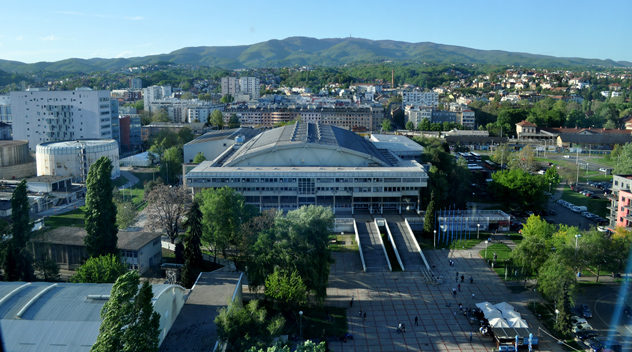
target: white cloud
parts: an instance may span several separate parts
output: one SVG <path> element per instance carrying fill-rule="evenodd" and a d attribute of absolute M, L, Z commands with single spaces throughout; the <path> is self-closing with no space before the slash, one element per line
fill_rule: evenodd
<path fill-rule="evenodd" d="M 40 40 L 45 41 L 53 41 L 60 40 L 60 38 L 53 35 L 49 35 L 51 36 L 44 37 L 40 37 Z"/>
<path fill-rule="evenodd" d="M 20 41 L 24 39 L 24 36 L 17 36 L 15 39 L 15 40 Z"/>
<path fill-rule="evenodd" d="M 115 58 L 119 58 L 130 57 L 135 52 L 131 51 L 124 51 L 115 56 Z"/>

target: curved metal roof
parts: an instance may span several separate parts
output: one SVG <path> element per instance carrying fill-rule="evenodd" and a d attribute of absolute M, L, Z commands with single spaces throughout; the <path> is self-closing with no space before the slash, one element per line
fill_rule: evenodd
<path fill-rule="evenodd" d="M 273 129 L 263 132 L 246 143 L 228 159 L 224 162 L 223 166 L 230 166 L 248 158 L 268 152 L 273 149 L 290 148 L 296 148 L 309 144 L 310 146 L 328 148 L 340 148 L 344 149 L 348 152 L 361 155 L 384 166 L 392 166 L 392 164 L 371 142 L 351 131 L 329 125 L 297 122 L 296 124 Z"/>

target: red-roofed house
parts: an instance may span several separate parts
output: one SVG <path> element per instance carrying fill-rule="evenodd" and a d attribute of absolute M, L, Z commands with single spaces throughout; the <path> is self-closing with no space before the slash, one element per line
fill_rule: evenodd
<path fill-rule="evenodd" d="M 516 124 L 516 130 L 519 140 L 521 137 L 521 135 L 524 136 L 524 134 L 536 134 L 537 132 L 537 127 L 536 125 L 525 120 L 522 121 Z"/>

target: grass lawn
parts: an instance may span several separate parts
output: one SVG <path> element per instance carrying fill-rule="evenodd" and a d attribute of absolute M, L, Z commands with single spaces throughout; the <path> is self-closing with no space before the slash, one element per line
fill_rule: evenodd
<path fill-rule="evenodd" d="M 469 249 L 488 238 L 490 234 L 486 232 L 480 232 L 480 239 L 476 239 L 476 233 L 471 234 L 472 239 L 454 241 L 449 244 L 444 243 L 443 240 L 439 241 L 439 238 L 437 238 L 436 249 Z M 422 250 L 427 249 L 434 249 L 434 239 L 431 237 L 424 237 L 420 234 L 414 234 Z"/>
<path fill-rule="evenodd" d="M 49 227 L 52 229 L 64 226 L 84 227 L 85 223 L 85 206 L 84 206 L 63 214 L 50 216 L 46 217 L 45 222 L 45 226 Z"/>
<path fill-rule="evenodd" d="M 494 266 L 494 271 L 498 274 L 500 278 L 504 280 L 505 276 L 505 271 L 508 270 L 507 267 L 512 267 L 511 250 L 507 245 L 499 243 L 492 243 L 494 244 L 488 245 L 487 250 L 484 249 L 479 252 L 479 255 L 487 261 L 494 262 L 494 254 L 497 254 L 496 260 Z M 508 280 L 514 279 L 510 276 L 507 276 Z"/>
<path fill-rule="evenodd" d="M 338 252 L 347 251 L 353 251 L 358 252 L 359 248 L 358 244 L 355 240 L 355 236 L 350 234 L 347 235 L 333 234 L 329 236 L 330 242 L 329 246 L 330 250 Z"/>
<path fill-rule="evenodd" d="M 616 165 L 616 157 L 615 160 L 606 160 L 605 158 L 601 157 L 593 157 L 586 159 L 591 162 L 605 165 L 609 167 L 614 168 Z"/>
<path fill-rule="evenodd" d="M 323 340 L 326 338 L 339 337 L 347 332 L 347 314 L 345 308 L 330 306 L 307 305 L 298 307 L 292 311 L 280 308 L 281 304 L 274 304 L 273 302 L 265 300 L 260 300 L 260 307 L 265 307 L 268 312 L 268 318 L 280 314 L 285 318 L 285 324 L 281 330 L 281 334 L 286 335 L 300 335 L 300 319 L 297 311 L 303 311 L 302 322 L 302 331 L 304 339 L 318 339 Z M 367 315 L 367 320 L 372 318 L 369 311 Z"/>
<path fill-rule="evenodd" d="M 523 236 L 518 233 L 511 233 L 513 234 L 508 234 L 510 240 L 517 244 L 516 245 L 520 244 L 521 241 L 522 243 L 523 237 Z"/>
<path fill-rule="evenodd" d="M 606 208 L 610 203 L 607 199 L 592 199 L 572 190 L 567 186 L 565 186 L 562 196 L 562 199 L 567 201 L 575 205 L 580 206 L 586 206 L 588 211 L 604 218 L 608 215 L 608 211 Z"/>
<path fill-rule="evenodd" d="M 127 183 L 128 181 L 127 177 L 121 176 L 116 179 L 117 180 L 112 181 L 113 186 L 116 187 L 120 187 Z"/>

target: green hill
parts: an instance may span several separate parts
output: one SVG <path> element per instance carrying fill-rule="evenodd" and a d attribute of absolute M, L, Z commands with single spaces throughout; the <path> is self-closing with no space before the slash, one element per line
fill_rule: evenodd
<path fill-rule="evenodd" d="M 387 40 L 370 40 L 358 38 L 342 38 L 320 39 L 304 37 L 291 37 L 281 40 L 271 40 L 250 45 L 207 47 L 187 47 L 169 53 L 142 57 L 109 59 L 100 58 L 86 59 L 70 59 L 54 62 L 41 62 L 30 64 L 14 61 L 0 60 L 0 70 L 19 73 L 30 73 L 42 71 L 87 72 L 121 68 L 161 62 L 221 67 L 226 69 L 287 66 L 298 65 L 338 65 L 361 62 L 372 62 L 388 60 L 414 61 L 441 64 L 485 64 L 556 68 L 583 66 L 632 67 L 632 62 L 595 59 L 569 58 L 492 50 L 479 50 L 470 48 L 426 42 L 415 43 Z"/>

